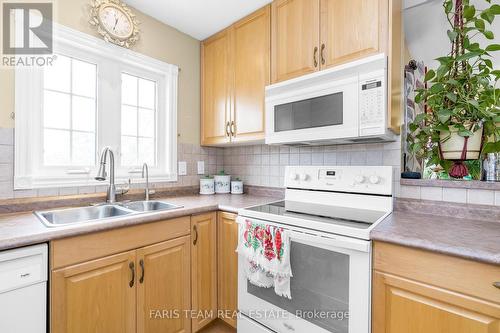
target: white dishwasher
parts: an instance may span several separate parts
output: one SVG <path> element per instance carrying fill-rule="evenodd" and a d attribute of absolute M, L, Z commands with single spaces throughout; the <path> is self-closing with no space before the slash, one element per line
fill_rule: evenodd
<path fill-rule="evenodd" d="M 47 328 L 46 320 L 47 296 L 48 255 L 47 244 L 42 244 L 17 249 L 4 251 L 0 252 L 0 332 L 17 333 L 45 333 Z"/>

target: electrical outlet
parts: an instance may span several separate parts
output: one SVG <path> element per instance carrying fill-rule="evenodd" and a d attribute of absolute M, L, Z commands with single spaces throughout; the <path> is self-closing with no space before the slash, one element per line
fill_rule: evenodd
<path fill-rule="evenodd" d="M 204 161 L 198 161 L 197 164 L 197 173 L 198 175 L 202 175 L 206 173 L 205 172 Z"/>
<path fill-rule="evenodd" d="M 183 176 L 187 175 L 187 163 L 184 161 L 179 161 L 178 164 L 178 175 Z"/>

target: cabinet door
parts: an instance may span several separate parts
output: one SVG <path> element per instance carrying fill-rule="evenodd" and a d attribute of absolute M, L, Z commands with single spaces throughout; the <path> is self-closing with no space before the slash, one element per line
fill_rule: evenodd
<path fill-rule="evenodd" d="M 56 270 L 52 272 L 51 296 L 51 324 L 53 333 L 102 333 L 117 332 L 132 333 L 136 331 L 135 311 L 136 301 L 136 287 L 137 280 L 135 274 L 135 251 L 131 251 Z"/>
<path fill-rule="evenodd" d="M 389 0 L 321 0 L 321 67 L 323 69 L 365 57 L 369 55 L 384 52 L 387 38 L 388 14 L 388 4 Z"/>
<path fill-rule="evenodd" d="M 271 30 L 271 37 L 272 41 L 271 52 L 271 64 L 272 82 L 275 83 L 313 72 L 319 69 L 319 17 L 320 13 L 319 6 L 319 0 L 277 0 L 272 3 Z"/>
<path fill-rule="evenodd" d="M 489 302 L 476 298 L 396 276 L 375 271 L 373 279 L 373 333 L 380 333 L 449 333 L 500 333 L 500 304 Z"/>
<path fill-rule="evenodd" d="M 219 211 L 218 218 L 218 306 L 220 318 L 232 326 L 236 328 L 237 294 L 238 292 L 237 283 L 238 278 L 237 273 L 238 259 L 236 251 L 238 243 L 238 226 L 236 222 L 236 215 Z"/>
<path fill-rule="evenodd" d="M 191 307 L 190 296 L 190 236 L 186 236 L 142 248 L 137 250 L 137 333 L 187 333 L 191 332 L 190 311 Z"/>
<path fill-rule="evenodd" d="M 229 73 L 230 63 L 230 41 L 229 30 L 225 30 L 206 40 L 202 43 L 201 54 L 201 64 L 202 70 L 201 77 L 202 97 L 201 124 L 202 144 L 208 145 L 226 143 L 230 141 L 228 125 L 230 121 L 230 78 Z"/>
<path fill-rule="evenodd" d="M 191 269 L 192 309 L 196 314 L 192 320 L 192 329 L 195 333 L 211 322 L 217 315 L 217 254 L 216 213 L 210 213 L 201 215 L 192 216 L 191 221 L 192 228 L 191 241 Z"/>
<path fill-rule="evenodd" d="M 265 87 L 270 81 L 270 6 L 266 6 L 233 25 L 232 32 L 232 51 L 234 62 L 233 105 L 232 119 L 234 123 L 233 127 L 234 135 L 232 140 L 236 142 L 254 141 L 264 139 L 265 125 Z"/>

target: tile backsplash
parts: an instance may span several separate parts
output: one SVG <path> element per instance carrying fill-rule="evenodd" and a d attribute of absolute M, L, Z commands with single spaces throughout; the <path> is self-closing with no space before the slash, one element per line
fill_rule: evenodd
<path fill-rule="evenodd" d="M 400 185 L 400 174 L 401 162 L 400 141 L 385 143 L 311 147 L 296 147 L 257 145 L 221 148 L 203 147 L 194 144 L 178 143 L 178 161 L 187 161 L 187 176 L 179 176 L 178 182 L 165 182 L 151 183 L 156 188 L 163 188 L 185 186 L 198 186 L 201 175 L 197 175 L 197 161 L 204 161 L 205 167 L 205 174 L 214 174 L 222 170 L 234 177 L 239 177 L 248 185 L 279 188 L 283 187 L 285 167 L 289 165 L 384 165 L 393 167 L 393 177 L 395 196 L 403 198 L 430 200 L 469 204 L 500 205 L 500 191 L 456 188 Z M 33 190 L 13 190 L 14 137 L 12 129 L 0 128 L 0 199 L 43 196 L 69 195 L 102 192 L 106 191 L 107 185 L 72 187 L 48 188 Z M 142 184 L 133 184 L 133 187 L 142 187 Z"/>

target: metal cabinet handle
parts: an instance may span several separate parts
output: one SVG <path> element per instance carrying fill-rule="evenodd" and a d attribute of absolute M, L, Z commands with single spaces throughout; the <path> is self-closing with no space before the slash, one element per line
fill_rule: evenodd
<path fill-rule="evenodd" d="M 318 65 L 318 47 L 316 47 L 314 48 L 313 57 L 314 63 L 314 67 L 317 67 Z"/>
<path fill-rule="evenodd" d="M 494 287 L 500 289 L 500 282 L 494 282 L 493 285 Z"/>
<path fill-rule="evenodd" d="M 139 280 L 139 282 L 142 284 L 143 283 L 145 274 L 144 261 L 142 258 L 139 262 L 141 269 L 141 276 Z"/>
<path fill-rule="evenodd" d="M 131 269 L 132 277 L 130 283 L 129 281 L 129 286 L 132 287 L 134 286 L 135 278 L 135 266 L 134 262 L 130 262 L 129 265 L 130 271 Z"/>
<path fill-rule="evenodd" d="M 226 136 L 229 137 L 230 137 L 230 123 L 229 120 L 226 124 L 226 129 L 225 127 L 226 132 Z"/>
<path fill-rule="evenodd" d="M 321 64 L 324 65 L 325 65 L 326 61 L 325 58 L 324 53 L 326 46 L 324 43 L 321 46 Z"/>
<path fill-rule="evenodd" d="M 198 232 L 197 227 L 195 224 L 193 227 L 193 230 L 195 237 L 193 240 L 193 245 L 196 245 L 198 238 Z"/>
<path fill-rule="evenodd" d="M 236 126 L 234 121 L 231 121 L 231 134 L 234 138 L 236 135 Z"/>

